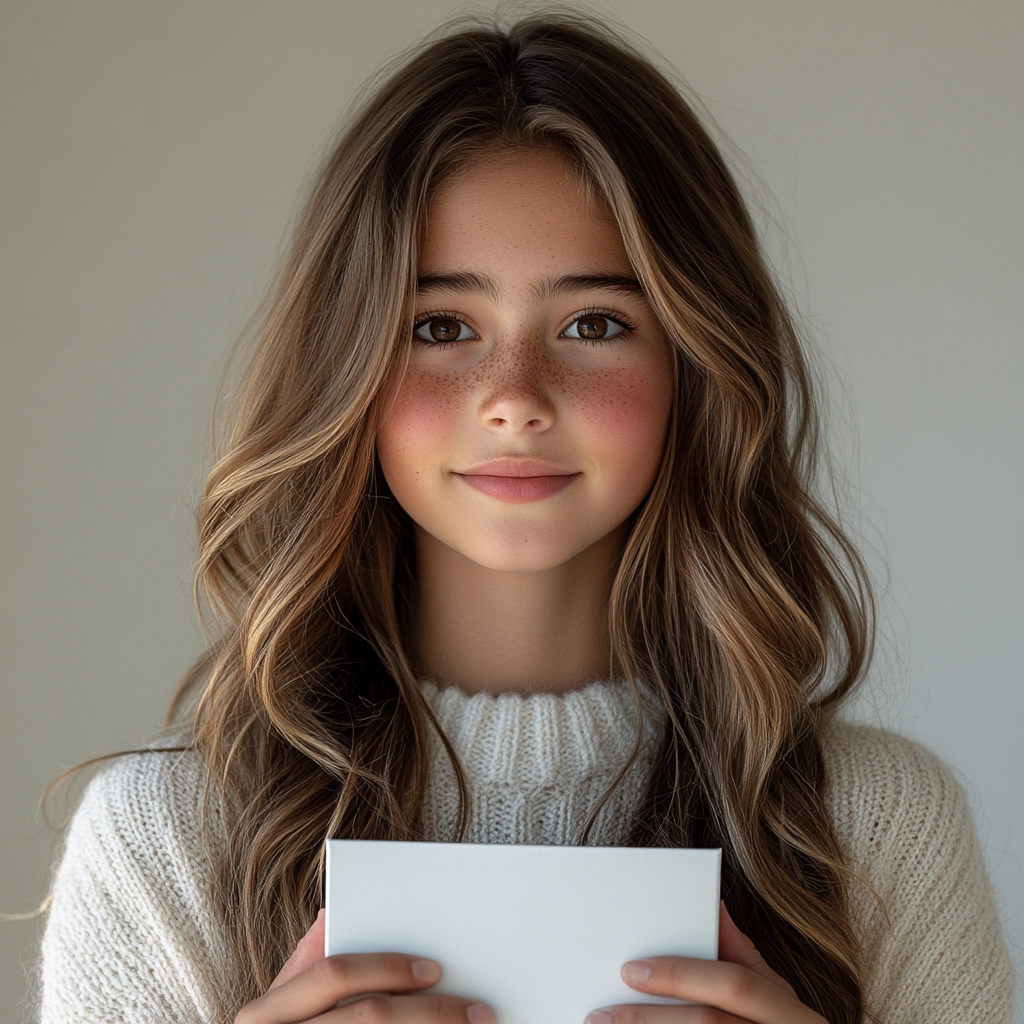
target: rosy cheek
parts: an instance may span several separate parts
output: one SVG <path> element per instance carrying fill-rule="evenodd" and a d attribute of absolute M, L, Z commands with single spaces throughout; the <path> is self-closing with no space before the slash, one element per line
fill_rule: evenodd
<path fill-rule="evenodd" d="M 424 460 L 434 451 L 443 450 L 454 434 L 458 416 L 452 393 L 439 379 L 406 378 L 380 432 L 378 446 L 385 472 L 390 478 L 393 474 L 412 475 L 424 466 Z"/>
<path fill-rule="evenodd" d="M 645 468 L 659 461 L 670 412 L 672 387 L 670 373 L 656 373 L 644 368 L 619 372 L 592 385 L 588 393 L 580 395 L 577 410 L 581 423 L 595 446 L 616 459 L 637 460 Z"/>

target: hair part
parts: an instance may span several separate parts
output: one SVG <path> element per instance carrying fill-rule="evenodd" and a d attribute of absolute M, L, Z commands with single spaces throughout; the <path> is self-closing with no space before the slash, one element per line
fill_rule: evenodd
<path fill-rule="evenodd" d="M 415 653 L 404 646 L 412 611 L 415 554 L 409 520 L 391 496 L 376 463 L 375 437 L 406 367 L 419 244 L 430 197 L 461 167 L 498 147 L 556 150 L 616 219 L 629 257 L 675 352 L 676 394 L 664 460 L 649 497 L 635 513 L 607 609 L 612 664 L 635 688 L 651 687 L 669 711 L 663 754 L 630 839 L 638 845 L 722 846 L 725 898 L 735 919 L 805 1002 L 835 1024 L 862 1019 L 862 968 L 845 893 L 850 880 L 827 808 L 821 733 L 831 713 L 862 676 L 871 648 L 871 601 L 864 566 L 832 516 L 814 496 L 816 433 L 811 387 L 793 322 L 771 278 L 737 186 L 711 138 L 681 96 L 649 62 L 597 22 L 539 16 L 502 29 L 480 25 L 437 37 L 404 59 L 368 98 L 323 164 L 268 303 L 199 511 L 200 545 L 195 588 L 214 638 L 179 688 L 172 716 L 194 698 L 194 745 L 208 766 L 208 795 L 219 802 L 227 828 L 217 898 L 236 938 L 237 984 L 223 989 L 234 1007 L 264 991 L 311 922 L 321 901 L 323 841 L 328 837 L 417 839 L 431 729 L 438 731 L 456 770 L 463 830 L 469 801 L 457 758 L 418 688 Z"/>

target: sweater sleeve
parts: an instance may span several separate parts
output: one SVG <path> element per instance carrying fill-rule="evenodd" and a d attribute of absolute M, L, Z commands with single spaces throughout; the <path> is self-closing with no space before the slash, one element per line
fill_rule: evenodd
<path fill-rule="evenodd" d="M 210 908 L 210 873 L 202 851 L 200 827 L 202 772 L 196 755 L 154 751 L 118 759 L 89 784 L 68 831 L 51 890 L 52 900 L 42 944 L 40 1024 L 197 1024 L 216 1020 L 216 999 L 208 975 L 224 952 Z"/>
<path fill-rule="evenodd" d="M 850 867 L 860 880 L 851 887 L 851 911 L 863 943 L 867 972 L 866 1006 L 880 1024 L 1001 1024 L 1011 1019 L 1014 980 L 983 858 L 964 793 L 947 766 L 926 749 L 902 737 L 866 727 L 838 726 L 828 746 L 834 815 L 838 834 Z"/>

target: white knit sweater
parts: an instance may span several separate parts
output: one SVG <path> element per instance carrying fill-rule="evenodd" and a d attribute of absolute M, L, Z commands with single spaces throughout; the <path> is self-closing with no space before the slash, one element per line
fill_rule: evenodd
<path fill-rule="evenodd" d="M 223 999 L 224 934 L 210 905 L 210 870 L 202 855 L 199 814 L 203 768 L 194 754 L 155 753 L 123 757 L 91 782 L 72 823 L 53 885 L 53 902 L 42 946 L 41 1024 L 195 1024 L 231 1018 Z M 849 864 L 880 896 L 884 911 L 864 888 L 852 893 L 855 926 L 862 940 L 868 969 L 867 1004 L 884 1024 L 997 1024 L 1010 1020 L 1013 978 L 979 847 L 962 790 L 945 766 L 925 749 L 900 737 L 870 728 L 836 724 L 828 738 L 825 755 L 832 780 L 831 809 Z M 573 843 L 633 746 L 637 721 L 631 691 L 621 683 L 596 683 L 565 695 L 467 694 L 425 683 L 424 691 L 464 767 L 472 801 L 469 842 Z M 646 699 L 641 757 L 602 811 L 588 841 L 596 845 L 619 843 L 649 774 L 664 714 Z M 426 838 L 451 838 L 457 804 L 450 767 L 437 740 L 424 812 Z"/>

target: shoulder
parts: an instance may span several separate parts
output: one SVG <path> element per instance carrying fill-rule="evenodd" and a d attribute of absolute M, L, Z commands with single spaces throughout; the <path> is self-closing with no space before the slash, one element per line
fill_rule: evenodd
<path fill-rule="evenodd" d="M 117 878 L 119 887 L 136 902 L 169 904 L 173 902 L 195 914 L 212 885 L 215 872 L 213 858 L 219 850 L 224 830 L 217 799 L 207 799 L 207 772 L 201 757 L 191 750 L 153 748 L 114 758 L 89 782 L 62 842 L 63 852 L 54 880 L 53 893 L 56 900 L 64 887 L 107 887 Z"/>
<path fill-rule="evenodd" d="M 823 751 L 828 777 L 828 803 L 847 867 L 886 908 L 906 911 L 927 892 L 936 893 L 938 888 L 961 885 L 975 891 L 979 899 L 989 899 L 987 877 L 966 794 L 949 766 L 924 746 L 900 735 L 868 726 L 834 723 L 823 733 Z"/>
<path fill-rule="evenodd" d="M 153 748 L 111 759 L 88 784 L 73 819 L 70 835 L 87 830 L 110 831 L 122 840 L 144 842 L 190 831 L 198 826 L 203 813 L 203 796 L 206 774 L 202 760 L 193 750 Z"/>
<path fill-rule="evenodd" d="M 822 746 L 829 779 L 829 803 L 851 880 L 849 894 L 852 919 L 860 939 L 866 974 L 866 1000 L 878 1018 L 896 1022 L 991 1022 L 1008 1020 L 1012 1001 L 1013 975 L 965 792 L 949 767 L 923 745 L 881 729 L 835 722 L 823 732 Z"/>
<path fill-rule="evenodd" d="M 63 852 L 51 883 L 51 903 L 42 944 L 40 1017 L 45 1024 L 99 1020 L 206 1020 L 217 997 L 205 965 L 218 963 L 225 947 L 222 924 L 213 894 L 217 888 L 209 841 L 220 824 L 204 799 L 205 769 L 200 757 L 191 751 L 153 749 L 112 759 L 90 782 L 63 840 Z"/>
<path fill-rule="evenodd" d="M 201 758 L 192 751 L 155 748 L 114 758 L 89 782 L 63 839 L 61 860 L 53 881 L 53 898 L 58 901 L 65 890 L 112 886 L 115 879 L 122 898 L 150 903 L 169 893 L 187 899 L 208 883 L 211 870 L 209 850 L 222 825 L 214 803 L 205 799 L 206 770 Z"/>
<path fill-rule="evenodd" d="M 973 839 L 973 828 L 965 793 L 949 767 L 927 748 L 900 735 L 877 728 L 838 722 L 829 725 L 823 736 L 823 752 L 829 778 L 829 802 L 840 842 L 856 862 L 875 858 L 894 845 L 919 847 L 943 838 L 943 846 L 934 848 L 931 855 L 949 857 L 949 842 Z"/>

